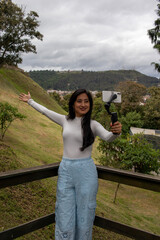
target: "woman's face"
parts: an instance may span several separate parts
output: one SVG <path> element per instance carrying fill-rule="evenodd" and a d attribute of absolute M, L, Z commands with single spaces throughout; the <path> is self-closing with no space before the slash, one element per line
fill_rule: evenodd
<path fill-rule="evenodd" d="M 75 102 L 74 101 L 73 109 L 74 107 L 76 117 L 81 117 L 85 115 L 90 109 L 90 104 L 89 99 L 86 93 L 83 93 L 79 95 L 78 96 Z"/>

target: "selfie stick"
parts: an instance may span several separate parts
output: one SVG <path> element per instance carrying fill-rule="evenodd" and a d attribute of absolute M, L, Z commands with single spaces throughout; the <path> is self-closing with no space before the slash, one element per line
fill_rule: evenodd
<path fill-rule="evenodd" d="M 111 118 L 112 124 L 113 124 L 118 121 L 118 119 L 117 112 L 110 112 L 110 105 L 114 99 L 115 100 L 117 98 L 117 94 L 113 94 L 110 99 L 109 102 L 105 103 L 105 108 L 107 111 L 110 116 L 111 114 Z"/>

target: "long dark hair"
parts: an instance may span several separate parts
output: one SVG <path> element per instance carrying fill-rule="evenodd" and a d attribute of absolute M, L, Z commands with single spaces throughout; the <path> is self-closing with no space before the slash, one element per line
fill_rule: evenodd
<path fill-rule="evenodd" d="M 83 144 L 81 148 L 79 149 L 82 151 L 89 146 L 94 142 L 94 136 L 90 126 L 91 116 L 93 105 L 93 101 L 92 96 L 90 92 L 84 89 L 77 89 L 71 96 L 69 102 L 69 113 L 67 117 L 67 119 L 74 119 L 76 117 L 75 112 L 73 106 L 77 98 L 80 94 L 85 93 L 88 97 L 90 104 L 90 108 L 88 112 L 86 113 L 82 119 L 81 126 L 82 124 L 83 136 Z"/>

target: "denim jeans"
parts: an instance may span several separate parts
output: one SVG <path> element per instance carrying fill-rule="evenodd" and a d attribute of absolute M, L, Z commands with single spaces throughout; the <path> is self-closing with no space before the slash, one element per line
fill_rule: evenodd
<path fill-rule="evenodd" d="M 58 172 L 57 192 L 56 199 L 55 215 L 56 217 L 55 236 L 55 240 L 92 240 L 92 229 L 95 216 L 96 201 L 96 197 L 98 189 L 98 183 L 97 170 L 92 158 L 80 159 L 76 159 L 74 160 L 63 158 L 60 164 Z"/>

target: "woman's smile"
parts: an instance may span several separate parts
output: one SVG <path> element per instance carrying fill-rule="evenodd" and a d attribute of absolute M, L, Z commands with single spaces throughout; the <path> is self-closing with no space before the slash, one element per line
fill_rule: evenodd
<path fill-rule="evenodd" d="M 79 95 L 74 103 L 74 107 L 73 105 L 74 108 L 76 117 L 81 117 L 87 113 L 89 111 L 90 107 L 90 103 L 88 97 L 86 93 L 83 93 Z"/>

